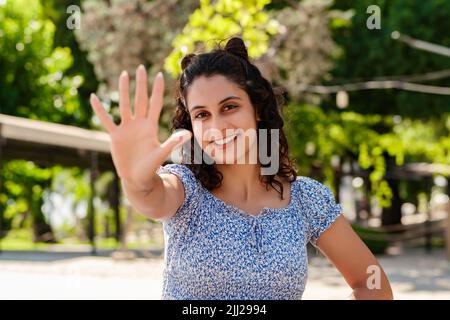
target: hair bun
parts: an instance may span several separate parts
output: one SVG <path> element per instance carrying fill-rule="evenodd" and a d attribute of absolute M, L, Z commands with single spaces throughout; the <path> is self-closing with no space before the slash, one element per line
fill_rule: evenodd
<path fill-rule="evenodd" d="M 192 53 L 188 54 L 182 58 L 181 65 L 182 70 L 183 70 L 191 63 L 193 59 L 196 55 Z"/>
<path fill-rule="evenodd" d="M 224 49 L 228 52 L 238 56 L 247 60 L 248 60 L 248 54 L 247 49 L 244 42 L 241 38 L 236 37 L 232 37 L 227 43 Z"/>

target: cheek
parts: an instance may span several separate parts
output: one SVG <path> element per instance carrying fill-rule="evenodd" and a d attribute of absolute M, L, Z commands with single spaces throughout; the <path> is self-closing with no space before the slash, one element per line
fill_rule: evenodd
<path fill-rule="evenodd" d="M 244 124 L 247 129 L 254 128 L 252 129 L 257 129 L 257 123 L 256 116 L 254 111 L 251 107 L 247 110 L 244 111 L 246 112 L 242 114 L 241 119 L 242 122 L 246 122 Z"/>
<path fill-rule="evenodd" d="M 203 148 L 204 148 L 206 144 L 207 143 L 203 141 L 204 134 L 204 130 L 202 125 L 201 122 L 194 122 L 192 126 L 193 130 L 194 137 L 199 145 Z"/>

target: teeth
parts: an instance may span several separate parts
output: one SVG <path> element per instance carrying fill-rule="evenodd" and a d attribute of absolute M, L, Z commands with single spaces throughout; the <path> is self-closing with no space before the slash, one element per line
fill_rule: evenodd
<path fill-rule="evenodd" d="M 217 145 L 223 145 L 228 143 L 234 139 L 236 135 L 234 135 L 223 139 L 214 141 Z"/>

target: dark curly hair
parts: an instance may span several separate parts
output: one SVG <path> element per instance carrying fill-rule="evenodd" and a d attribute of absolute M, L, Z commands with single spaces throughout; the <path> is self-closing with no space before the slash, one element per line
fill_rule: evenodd
<path fill-rule="evenodd" d="M 177 82 L 176 95 L 177 106 L 175 115 L 172 121 L 172 131 L 179 129 L 185 129 L 193 132 L 192 124 L 188 110 L 185 104 L 188 88 L 197 77 L 204 76 L 208 77 L 216 75 L 221 75 L 235 83 L 248 94 L 251 102 L 261 120 L 257 121 L 258 129 L 267 128 L 268 150 L 270 154 L 271 129 L 279 129 L 279 160 L 280 165 L 278 171 L 275 175 L 260 175 L 260 181 L 266 183 L 266 190 L 270 186 L 280 193 L 283 200 L 283 186 L 281 182 L 276 180 L 276 176 L 287 178 L 294 182 L 297 176 L 294 165 L 289 156 L 287 140 L 283 130 L 284 121 L 281 116 L 281 107 L 283 103 L 282 91 L 273 87 L 261 74 L 257 67 L 249 61 L 247 50 L 242 39 L 235 37 L 228 40 L 223 49 L 219 43 L 215 49 L 208 53 L 194 54 L 188 54 L 181 60 L 182 73 Z M 187 161 L 183 154 L 184 161 L 197 178 L 206 189 L 212 190 L 220 186 L 223 178 L 222 174 L 216 167 L 215 163 L 211 164 L 204 163 L 203 159 L 198 163 Z M 194 152 L 194 148 L 200 148 L 192 133 L 191 144 L 191 154 L 189 160 Z M 275 189 L 274 184 L 278 186 L 280 190 Z M 257 139 L 259 143 L 259 134 Z"/>

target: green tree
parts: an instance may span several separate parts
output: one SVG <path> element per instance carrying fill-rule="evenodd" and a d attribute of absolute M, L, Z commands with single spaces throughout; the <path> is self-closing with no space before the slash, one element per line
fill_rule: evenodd
<path fill-rule="evenodd" d="M 77 123 L 80 116 L 78 92 L 78 88 L 83 82 L 83 75 L 67 76 L 64 72 L 72 65 L 73 61 L 70 49 L 66 47 L 54 47 L 55 25 L 48 19 L 43 18 L 43 9 L 39 1 L 16 0 L 7 2 L 0 6 L 0 88 L 1 112 L 5 114 L 66 124 L 72 124 Z"/>
<path fill-rule="evenodd" d="M 81 0 L 47 0 L 42 2 L 43 10 L 43 17 L 51 20 L 56 27 L 54 35 L 54 47 L 66 47 L 70 49 L 73 58 L 73 62 L 69 68 L 63 73 L 68 76 L 72 76 L 83 75 L 83 82 L 78 88 L 78 98 L 80 106 L 76 111 L 76 123 L 80 126 L 87 128 L 92 128 L 92 109 L 89 103 L 89 97 L 91 93 L 96 91 L 99 84 L 94 72 L 94 68 L 87 58 L 87 52 L 82 50 L 76 38 L 74 30 L 67 29 L 66 23 L 70 17 L 71 12 L 67 13 L 67 8 L 74 5 L 81 8 Z"/>
<path fill-rule="evenodd" d="M 405 44 L 391 39 L 391 33 L 396 30 L 415 38 L 450 47 L 450 35 L 447 31 L 450 27 L 450 2 L 443 0 L 432 0 L 426 1 L 404 0 L 389 1 L 383 0 L 367 0 L 355 1 L 343 0 L 336 1 L 333 7 L 344 10 L 353 9 L 355 13 L 353 17 L 349 28 L 334 29 L 334 39 L 342 49 L 342 54 L 335 64 L 330 83 L 345 83 L 363 80 L 371 80 L 377 77 L 421 74 L 450 68 L 450 58 L 411 48 Z M 374 113 L 383 114 L 394 114 L 419 119 L 438 117 L 444 112 L 448 112 L 450 96 L 401 91 L 393 90 L 369 90 L 350 93 L 350 104 L 349 109 L 364 114 Z M 381 29 L 369 30 L 366 26 L 366 21 L 369 16 L 366 12 L 368 5 L 378 5 L 381 10 Z M 450 86 L 450 78 L 428 81 L 427 84 L 441 86 Z"/>
<path fill-rule="evenodd" d="M 78 90 L 83 81 L 82 75 L 67 76 L 66 72 L 72 66 L 73 60 L 70 49 L 66 47 L 55 47 L 54 38 L 56 29 L 54 23 L 45 16 L 40 1 L 10 0 L 0 4 L 0 89 L 1 113 L 22 117 L 66 124 L 85 126 L 89 123 L 90 119 L 81 111 Z M 0 206 L 7 209 L 3 223 L 3 227 L 11 227 L 12 220 L 16 214 L 28 212 L 28 216 L 32 217 L 36 241 L 43 240 L 42 236 L 51 234 L 46 239 L 53 239 L 51 227 L 47 223 L 41 209 L 43 202 L 43 192 L 51 184 L 52 174 L 50 169 L 40 168 L 32 163 L 20 161 L 11 161 L 3 163 L 3 169 L 0 173 L 4 191 L 0 196 Z"/>

